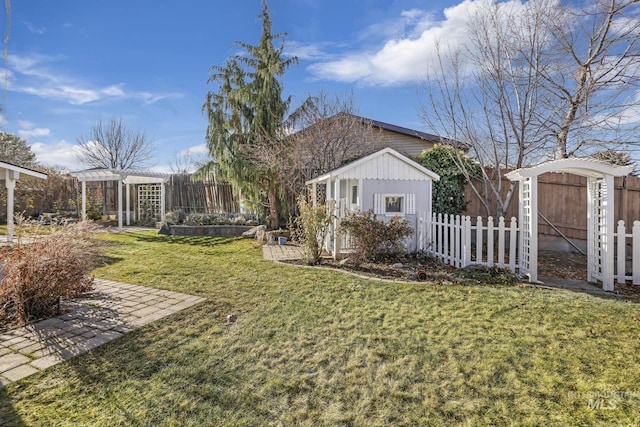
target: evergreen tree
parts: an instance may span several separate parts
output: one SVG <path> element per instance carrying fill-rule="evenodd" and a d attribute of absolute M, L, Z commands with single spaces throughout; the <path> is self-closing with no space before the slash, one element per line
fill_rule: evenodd
<path fill-rule="evenodd" d="M 243 49 L 246 54 L 238 54 L 229 58 L 223 66 L 213 66 L 208 83 L 218 84 L 216 92 L 209 92 L 203 109 L 207 114 L 209 121 L 207 132 L 208 148 L 217 163 L 218 171 L 242 191 L 243 195 L 255 203 L 267 200 L 273 228 L 279 227 L 279 195 L 283 190 L 278 178 L 277 166 L 262 156 L 266 147 L 286 144 L 285 121 L 291 98 L 283 99 L 283 86 L 279 79 L 290 65 L 297 62 L 297 58 L 283 58 L 284 34 L 271 34 L 272 25 L 266 1 L 262 1 L 262 14 L 263 32 L 259 44 L 255 46 L 238 41 L 234 44 Z M 278 49 L 273 45 L 277 40 L 282 40 Z"/>
<path fill-rule="evenodd" d="M 33 153 L 25 140 L 13 134 L 2 132 L 0 132 L 0 161 L 8 162 L 15 165 L 30 168 L 37 166 L 37 160 L 35 154 Z"/>

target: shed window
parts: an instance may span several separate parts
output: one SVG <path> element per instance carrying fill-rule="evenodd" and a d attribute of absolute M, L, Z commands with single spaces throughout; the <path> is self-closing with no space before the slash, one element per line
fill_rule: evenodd
<path fill-rule="evenodd" d="M 393 196 L 387 196 L 385 199 L 385 213 L 394 213 L 396 214 L 403 213 L 403 208 L 404 202 L 403 197 Z"/>
<path fill-rule="evenodd" d="M 357 205 L 358 203 L 358 186 L 356 185 L 351 187 L 351 203 Z"/>
<path fill-rule="evenodd" d="M 414 215 L 416 212 L 415 194 L 374 194 L 374 214 L 393 215 Z"/>

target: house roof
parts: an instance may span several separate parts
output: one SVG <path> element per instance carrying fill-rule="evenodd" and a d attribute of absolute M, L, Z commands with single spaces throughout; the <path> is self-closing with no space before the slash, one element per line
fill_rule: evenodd
<path fill-rule="evenodd" d="M 351 178 L 360 179 L 378 179 L 401 180 L 432 180 L 437 181 L 440 179 L 439 175 L 421 165 L 405 156 L 390 148 L 386 148 L 363 157 L 327 173 L 310 180 L 305 183 L 308 184 L 318 183 L 334 179 L 347 179 Z"/>
<path fill-rule="evenodd" d="M 126 184 L 141 184 L 164 183 L 168 181 L 169 177 L 167 174 L 150 172 L 116 170 L 112 169 L 96 168 L 69 173 L 81 182 L 100 181 L 107 181 L 120 180 Z"/>
<path fill-rule="evenodd" d="M 517 169 L 506 174 L 505 176 L 512 181 L 516 181 L 531 177 L 538 176 L 547 172 L 570 173 L 576 175 L 588 177 L 600 178 L 606 175 L 615 176 L 625 176 L 630 174 L 633 170 L 633 166 L 619 166 L 606 162 L 593 159 L 575 158 L 567 158 L 543 163 L 535 166 Z"/>
<path fill-rule="evenodd" d="M 0 171 L 11 171 L 24 174 L 30 176 L 43 179 L 47 179 L 47 174 L 28 168 L 20 166 L 7 162 L 0 161 Z M 4 176 L 0 176 L 0 179 L 4 179 Z M 4 175 L 5 172 L 1 174 Z"/>
<path fill-rule="evenodd" d="M 456 146 L 463 146 L 468 148 L 467 145 L 461 142 L 452 140 L 428 133 L 395 125 L 380 121 L 359 116 L 347 113 L 339 113 L 342 114 L 347 114 L 359 119 L 364 123 L 368 123 L 377 128 L 410 136 L 418 138 L 435 143 L 444 143 Z"/>
<path fill-rule="evenodd" d="M 347 116 L 355 118 L 365 125 L 370 124 L 370 125 L 379 129 L 412 137 L 436 144 L 444 144 L 451 145 L 459 149 L 466 151 L 469 149 L 469 144 L 459 141 L 446 138 L 433 134 L 412 129 L 360 116 L 344 112 L 340 112 L 326 119 L 324 119 L 329 121 L 336 117 L 343 116 Z M 299 132 L 305 132 L 304 128 Z"/>

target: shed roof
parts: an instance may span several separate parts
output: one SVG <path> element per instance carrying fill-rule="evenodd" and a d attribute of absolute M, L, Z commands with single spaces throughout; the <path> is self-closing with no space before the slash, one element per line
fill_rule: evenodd
<path fill-rule="evenodd" d="M 633 166 L 619 166 L 606 162 L 593 159 L 577 158 L 567 158 L 543 163 L 535 166 L 517 169 L 506 174 L 505 176 L 512 181 L 516 181 L 550 172 L 562 173 L 563 172 L 586 177 L 601 178 L 607 175 L 614 176 L 625 176 L 629 174 L 633 171 Z"/>
<path fill-rule="evenodd" d="M 165 183 L 168 181 L 169 177 L 167 174 L 150 172 L 132 171 L 117 170 L 101 168 L 95 168 L 69 173 L 81 182 L 122 180 L 123 183 L 128 184 L 142 184 Z"/>
<path fill-rule="evenodd" d="M 439 181 L 439 175 L 394 150 L 390 148 L 386 148 L 361 158 L 311 180 L 307 181 L 307 184 L 317 183 L 327 181 L 331 179 L 362 179 L 395 180 L 421 181 L 430 180 Z"/>

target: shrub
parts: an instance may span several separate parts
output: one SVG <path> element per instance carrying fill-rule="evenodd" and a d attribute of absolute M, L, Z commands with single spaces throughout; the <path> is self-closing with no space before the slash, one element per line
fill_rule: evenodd
<path fill-rule="evenodd" d="M 301 197 L 298 200 L 299 216 L 295 219 L 294 223 L 297 232 L 296 237 L 304 245 L 307 261 L 311 264 L 317 264 L 321 256 L 323 243 L 333 219 L 335 217 L 328 213 L 326 205 L 322 204 L 314 206 Z"/>
<path fill-rule="evenodd" d="M 357 264 L 364 262 L 372 262 L 391 259 L 405 253 L 404 240 L 412 235 L 413 231 L 406 219 L 396 216 L 389 221 L 377 220 L 375 214 L 371 211 L 366 212 L 356 212 L 350 213 L 342 220 L 340 232 L 348 233 L 355 247 L 355 253 L 350 259 Z"/>
<path fill-rule="evenodd" d="M 180 210 L 174 210 L 165 214 L 165 222 L 172 225 L 179 225 L 183 223 L 185 221 L 186 217 L 186 213 L 182 210 L 178 209 Z"/>
<path fill-rule="evenodd" d="M 102 252 L 101 245 L 96 244 L 93 234 L 95 227 L 92 223 L 82 222 L 58 226 L 47 230 L 50 234 L 38 236 L 33 243 L 24 243 L 22 238 L 14 246 L 1 248 L 0 253 L 0 261 L 2 265 L 2 277 L 0 281 L 0 320 L 4 325 L 55 315 L 58 309 L 59 298 L 76 296 L 90 290 L 93 280 L 89 274 Z"/>
<path fill-rule="evenodd" d="M 436 173 L 440 176 L 440 180 L 433 183 L 433 212 L 457 215 L 466 209 L 467 202 L 464 197 L 466 184 L 469 179 L 474 179 L 481 176 L 480 166 L 472 159 L 466 157 L 464 153 L 450 146 L 436 144 L 433 148 L 426 150 L 416 158 L 417 162 Z"/>

